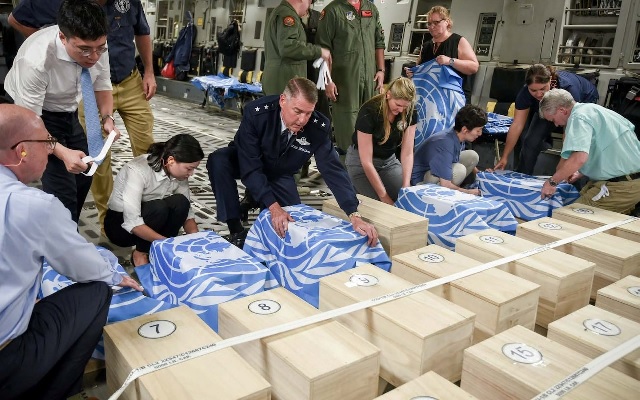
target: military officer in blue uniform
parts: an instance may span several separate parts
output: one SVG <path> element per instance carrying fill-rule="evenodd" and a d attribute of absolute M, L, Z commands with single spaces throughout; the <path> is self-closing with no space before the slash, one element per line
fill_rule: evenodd
<path fill-rule="evenodd" d="M 318 97 L 315 84 L 306 78 L 297 77 L 290 80 L 281 95 L 267 96 L 249 103 L 245 107 L 242 121 L 233 142 L 227 147 L 216 150 L 208 157 L 207 169 L 217 203 L 217 220 L 227 222 L 230 233 L 226 239 L 241 248 L 248 233 L 241 224 L 241 212 L 236 179 L 240 178 L 253 198 L 259 203 L 260 207 L 270 209 L 272 226 L 280 236 L 284 238 L 289 222 L 294 220 L 282 207 L 301 203 L 297 190 L 294 175 L 311 156 L 315 155 L 318 167 L 341 207 L 349 217 L 355 231 L 367 236 L 369 245 L 376 245 L 378 238 L 375 228 L 361 219 L 357 211 L 358 201 L 354 188 L 330 141 L 330 124 L 328 118 L 313 110 Z"/>

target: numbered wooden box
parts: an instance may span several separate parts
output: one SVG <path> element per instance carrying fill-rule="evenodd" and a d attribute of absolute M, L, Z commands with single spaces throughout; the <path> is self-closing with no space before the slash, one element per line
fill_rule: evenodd
<path fill-rule="evenodd" d="M 329 320 L 305 327 L 235 346 L 236 350 L 270 382 L 274 399 L 300 400 L 305 399 L 371 399 L 377 396 L 380 350 L 336 321 Z M 228 338 L 276 326 L 318 314 L 318 310 L 283 288 L 278 288 L 219 305 L 219 332 L 222 337 Z"/>
<path fill-rule="evenodd" d="M 628 219 L 628 215 L 618 213 L 586 205 L 576 203 L 571 205 L 560 208 L 554 209 L 551 217 L 593 229 L 612 223 Z M 606 232 L 615 236 L 620 237 L 640 243 L 640 221 L 635 221 L 616 227 Z"/>
<path fill-rule="evenodd" d="M 425 246 L 427 244 L 428 226 L 428 219 L 376 200 L 361 195 L 357 195 L 360 202 L 358 209 L 364 220 L 374 225 L 378 233 L 380 242 L 389 256 L 405 252 Z M 324 200 L 322 211 L 326 213 L 342 219 L 349 220 L 335 199 Z"/>
<path fill-rule="evenodd" d="M 453 382 L 459 380 L 461 369 L 462 351 L 472 343 L 474 317 L 473 313 L 424 290 L 412 295 L 336 318 L 342 323 L 381 349 L 381 365 L 380 376 L 394 386 L 398 386 L 432 370 Z M 341 307 L 412 287 L 411 283 L 369 264 L 364 264 L 356 268 L 320 279 L 320 309 L 324 311 Z"/>
<path fill-rule="evenodd" d="M 627 276 L 619 281 L 601 289 L 598 291 L 595 304 L 598 307 L 612 312 L 636 322 L 640 323 L 640 277 L 636 276 Z"/>
<path fill-rule="evenodd" d="M 454 400 L 473 400 L 477 398 L 467 393 L 456 385 L 445 379 L 433 371 L 427 373 L 409 382 L 404 384 L 385 394 L 376 398 L 376 400 L 408 400 L 412 399 L 419 400 L 435 400 L 439 399 Z"/>
<path fill-rule="evenodd" d="M 551 249 L 498 267 L 522 278 L 540 285 L 540 295 L 536 320 L 536 324 L 546 328 L 549 323 L 588 304 L 594 274 L 595 264 L 591 262 Z M 492 261 L 527 251 L 540 246 L 538 244 L 492 229 L 471 234 L 458 239 L 456 243 L 456 252 L 484 262 Z"/>
<path fill-rule="evenodd" d="M 595 263 L 596 264 L 593 283 L 591 291 L 591 298 L 595 300 L 597 291 L 603 287 L 615 282 L 628 275 L 640 275 L 640 244 L 627 239 L 603 233 L 599 233 L 582 239 L 571 242 L 555 248 L 555 249 Z M 518 225 L 516 236 L 541 244 L 545 244 L 587 232 L 589 228 L 553 218 L 546 217 Z"/>
<path fill-rule="evenodd" d="M 595 358 L 640 334 L 640 324 L 603 309 L 589 305 L 550 324 L 548 331 L 547 338 L 566 346 L 591 358 Z M 609 366 L 636 379 L 640 379 L 640 348 L 625 356 Z"/>
<path fill-rule="evenodd" d="M 220 337 L 213 331 L 190 309 L 185 306 L 179 307 L 105 326 L 104 331 L 105 352 L 106 356 L 107 386 L 113 392 L 119 388 L 133 368 L 140 367 L 202 346 L 221 341 Z M 125 399 L 147 400 L 156 399 L 188 399 L 211 398 L 231 400 L 242 399 L 271 399 L 271 389 L 269 383 L 239 355 L 231 348 L 226 348 L 140 377 L 130 384 L 120 398 Z M 175 357 L 170 362 L 177 362 L 180 357 Z"/>
<path fill-rule="evenodd" d="M 465 350 L 461 387 L 465 391 L 483 400 L 496 400 L 531 399 L 541 393 L 552 395 L 554 390 L 548 391 L 590 362 L 590 358 L 525 328 L 516 326 Z M 564 383 L 575 388 L 564 395 L 563 400 L 589 399 L 608 400 L 636 399 L 640 389 L 640 382 L 612 368 L 605 369 L 578 386 L 572 386 L 576 379 L 581 379 L 580 372 Z M 564 386 L 559 386 L 557 391 L 561 391 Z"/>
<path fill-rule="evenodd" d="M 453 281 L 449 284 L 436 286 L 431 292 L 475 313 L 474 344 L 515 325 L 521 325 L 533 330 L 535 324 L 540 286 L 496 268 L 487 270 Z M 414 284 L 426 282 L 470 269 L 483 263 L 436 245 L 432 245 L 393 257 L 392 273 Z"/>

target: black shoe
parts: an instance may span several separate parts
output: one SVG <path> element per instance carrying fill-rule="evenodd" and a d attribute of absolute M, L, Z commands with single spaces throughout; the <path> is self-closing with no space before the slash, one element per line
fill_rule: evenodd
<path fill-rule="evenodd" d="M 228 235 L 223 236 L 223 238 L 232 244 L 241 249 L 243 248 L 248 233 L 248 229 L 242 229 L 244 230 L 240 232 L 232 233 Z"/>
<path fill-rule="evenodd" d="M 240 203 L 240 207 L 241 219 L 244 223 L 248 222 L 249 212 L 253 209 L 258 207 L 257 203 L 252 197 L 249 192 L 245 192 L 245 196 L 241 199 Z"/>

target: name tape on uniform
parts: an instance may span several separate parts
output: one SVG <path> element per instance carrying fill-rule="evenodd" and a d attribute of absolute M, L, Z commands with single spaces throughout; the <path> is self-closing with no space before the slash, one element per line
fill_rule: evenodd
<path fill-rule="evenodd" d="M 611 223 L 577 235 L 542 245 L 526 251 L 496 260 L 441 278 L 420 284 L 415 286 L 350 305 L 279 325 L 244 334 L 189 350 L 146 365 L 133 369 L 129 374 L 122 385 L 108 400 L 116 400 L 128 386 L 132 382 L 139 377 L 186 361 L 206 355 L 219 350 L 307 326 L 401 298 L 445 284 L 501 265 L 537 254 L 559 246 L 589 237 L 594 235 L 640 219 L 635 217 L 629 218 Z"/>

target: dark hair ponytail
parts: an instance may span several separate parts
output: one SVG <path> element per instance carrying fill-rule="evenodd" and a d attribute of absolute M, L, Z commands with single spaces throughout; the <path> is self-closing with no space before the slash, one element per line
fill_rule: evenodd
<path fill-rule="evenodd" d="M 154 143 L 150 146 L 147 152 L 149 153 L 148 164 L 154 171 L 159 172 L 170 155 L 178 162 L 183 163 L 191 163 L 201 161 L 204 157 L 204 153 L 198 141 L 192 136 L 188 134 L 179 134 L 172 137 L 167 141 Z"/>

